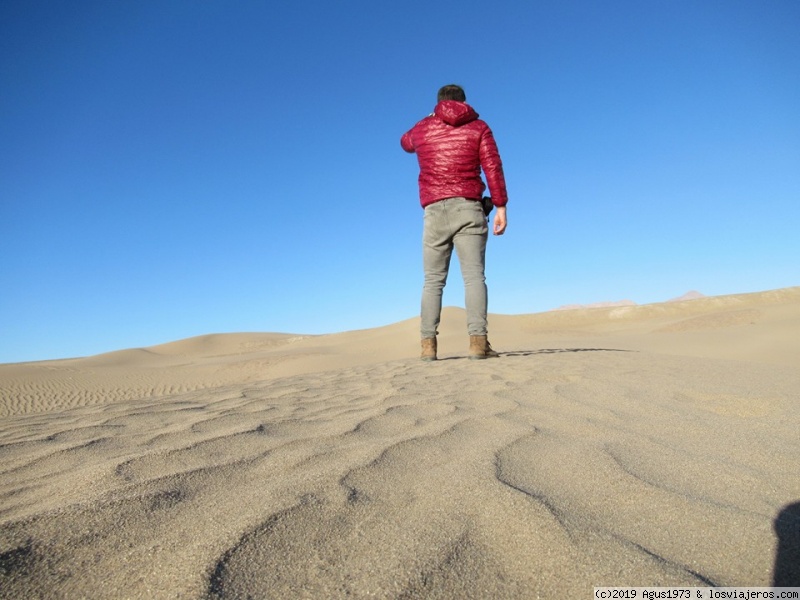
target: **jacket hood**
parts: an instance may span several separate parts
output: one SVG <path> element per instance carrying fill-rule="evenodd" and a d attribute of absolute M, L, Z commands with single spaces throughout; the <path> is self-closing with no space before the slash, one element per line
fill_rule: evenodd
<path fill-rule="evenodd" d="M 479 115 L 471 106 L 463 102 L 452 100 L 443 100 L 437 104 L 434 111 L 434 115 L 449 125 L 457 127 L 473 121 L 477 119 Z"/>

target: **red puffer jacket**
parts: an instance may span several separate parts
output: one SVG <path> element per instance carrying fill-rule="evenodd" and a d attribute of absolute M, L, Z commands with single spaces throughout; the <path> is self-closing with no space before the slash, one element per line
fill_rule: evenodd
<path fill-rule="evenodd" d="M 420 121 L 400 139 L 404 150 L 411 153 L 416 152 L 420 168 L 419 183 L 420 201 L 423 208 L 441 199 L 458 196 L 479 200 L 483 195 L 485 186 L 481 178 L 481 167 L 485 175 L 494 206 L 506 206 L 507 194 L 502 164 L 493 135 L 488 125 L 478 118 L 478 113 L 468 104 L 451 100 L 438 102 L 433 114 Z"/>

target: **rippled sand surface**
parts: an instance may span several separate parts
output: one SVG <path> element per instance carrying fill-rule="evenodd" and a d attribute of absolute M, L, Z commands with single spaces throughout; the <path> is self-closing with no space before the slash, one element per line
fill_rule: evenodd
<path fill-rule="evenodd" d="M 463 311 L 448 309 L 441 329 L 439 362 L 419 362 L 415 320 L 373 330 L 312 337 L 254 334 L 208 336 L 156 347 L 75 360 L 0 366 L 0 598 L 535 598 L 588 597 L 595 585 L 800 585 L 797 545 L 800 530 L 800 287 L 770 292 L 642 306 L 490 317 L 491 337 L 500 359 L 467 361 Z"/>

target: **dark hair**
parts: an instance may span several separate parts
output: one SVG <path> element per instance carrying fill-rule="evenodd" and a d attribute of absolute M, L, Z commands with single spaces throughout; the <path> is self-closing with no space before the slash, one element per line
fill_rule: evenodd
<path fill-rule="evenodd" d="M 455 84 L 450 84 L 442 87 L 438 92 L 438 101 L 449 100 L 453 100 L 461 102 L 466 102 L 466 96 L 463 88 Z"/>

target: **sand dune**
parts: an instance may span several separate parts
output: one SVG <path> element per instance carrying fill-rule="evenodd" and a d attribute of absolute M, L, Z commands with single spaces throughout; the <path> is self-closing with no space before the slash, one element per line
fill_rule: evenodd
<path fill-rule="evenodd" d="M 376 329 L 321 336 L 266 334 L 211 335 L 154 347 L 70 360 L 0 366 L 0 598 L 541 598 L 589 597 L 593 585 L 800 585 L 797 543 L 800 532 L 800 287 L 776 291 L 640 306 L 599 308 L 490 318 L 491 340 L 503 356 L 488 361 L 465 361 L 464 311 L 448 308 L 441 329 L 439 362 L 418 362 L 417 319 Z"/>

